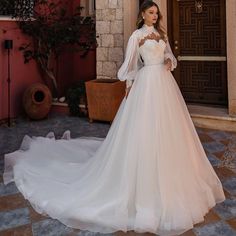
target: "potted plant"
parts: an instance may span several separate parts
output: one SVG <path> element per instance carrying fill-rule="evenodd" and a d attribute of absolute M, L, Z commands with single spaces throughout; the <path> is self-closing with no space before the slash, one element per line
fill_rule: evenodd
<path fill-rule="evenodd" d="M 96 47 L 96 37 L 95 22 L 93 18 L 89 17 L 82 17 L 81 12 L 82 8 L 80 6 L 76 6 L 73 10 L 69 7 L 71 2 L 70 0 L 41 0 L 27 1 L 22 6 L 22 1 L 14 1 L 14 9 L 12 9 L 12 1 L 4 0 L 1 5 L 9 6 L 12 12 L 12 17 L 16 18 L 19 26 L 23 33 L 31 37 L 32 41 L 23 45 L 19 48 L 23 53 L 25 63 L 28 63 L 32 59 L 36 60 L 41 70 L 45 76 L 43 76 L 44 81 L 49 87 L 54 97 L 58 97 L 57 68 L 57 63 L 60 56 L 67 50 L 74 52 L 81 52 L 81 57 L 85 57 L 90 50 Z"/>
<path fill-rule="evenodd" d="M 67 90 L 66 97 L 66 101 L 67 101 L 70 113 L 73 116 L 78 116 L 83 117 L 88 115 L 87 112 L 87 102 L 86 93 L 85 82 L 83 81 L 79 81 L 75 83 Z"/>

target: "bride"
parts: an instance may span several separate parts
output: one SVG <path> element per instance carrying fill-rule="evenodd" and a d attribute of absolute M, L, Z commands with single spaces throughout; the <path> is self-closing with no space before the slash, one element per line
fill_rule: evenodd
<path fill-rule="evenodd" d="M 176 67 L 176 60 L 172 53 L 166 35 L 160 26 L 161 14 L 157 5 L 151 1 L 145 1 L 141 7 L 138 22 L 138 29 L 134 31 L 129 40 L 127 47 L 125 60 L 118 73 L 118 79 L 127 81 L 126 95 L 122 101 L 115 118 L 105 139 L 90 137 L 82 137 L 72 140 L 67 130 L 62 139 L 57 140 L 53 137 L 25 137 L 19 150 L 5 155 L 5 162 L 4 183 L 15 182 L 17 187 L 34 208 L 38 212 L 59 220 L 67 226 L 95 232 L 107 233 L 132 230 L 139 232 L 149 232 L 163 236 L 168 236 L 180 234 L 192 228 L 195 224 L 203 221 L 206 213 L 216 204 L 225 200 L 222 185 L 207 158 L 177 84 L 170 71 Z"/>

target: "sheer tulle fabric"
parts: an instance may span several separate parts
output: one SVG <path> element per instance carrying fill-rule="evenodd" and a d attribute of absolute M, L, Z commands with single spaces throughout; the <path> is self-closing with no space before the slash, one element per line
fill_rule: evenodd
<path fill-rule="evenodd" d="M 33 138 L 25 137 L 21 149 L 5 156 L 5 166 L 4 179 L 5 183 L 14 181 L 26 199 L 28 199 L 36 211 L 50 216 L 59 220 L 68 226 L 96 232 L 109 233 L 120 230 L 124 231 L 133 230 L 137 232 L 150 232 L 164 236 L 180 234 L 192 228 L 194 224 L 204 220 L 204 216 L 217 202 L 222 202 L 225 198 L 221 183 L 208 160 L 197 134 L 180 91 L 170 71 L 167 71 L 163 63 L 166 45 L 164 41 L 158 43 L 151 40 L 139 48 L 139 53 L 145 61 L 143 67 L 136 72 L 133 84 L 128 97 L 123 99 L 116 116 L 105 139 L 86 137 L 71 139 L 67 131 L 62 139 L 57 140 L 51 135 L 47 137 L 37 137 Z M 132 50 L 137 50 L 135 46 Z"/>

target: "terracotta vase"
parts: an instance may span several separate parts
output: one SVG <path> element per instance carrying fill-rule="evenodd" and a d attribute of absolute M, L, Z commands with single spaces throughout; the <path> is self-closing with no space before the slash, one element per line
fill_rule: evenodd
<path fill-rule="evenodd" d="M 46 85 L 40 83 L 36 83 L 27 88 L 23 96 L 23 106 L 28 116 L 32 119 L 37 120 L 45 118 L 48 114 L 50 110 L 52 103 L 52 96 L 50 91 Z"/>

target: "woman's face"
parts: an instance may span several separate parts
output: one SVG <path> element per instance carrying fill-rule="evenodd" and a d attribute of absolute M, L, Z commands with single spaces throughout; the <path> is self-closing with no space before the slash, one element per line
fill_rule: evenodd
<path fill-rule="evenodd" d="M 142 13 L 142 17 L 144 18 L 144 22 L 145 24 L 150 26 L 156 23 L 158 18 L 158 10 L 156 6 L 153 6 L 147 9 L 143 12 Z"/>

